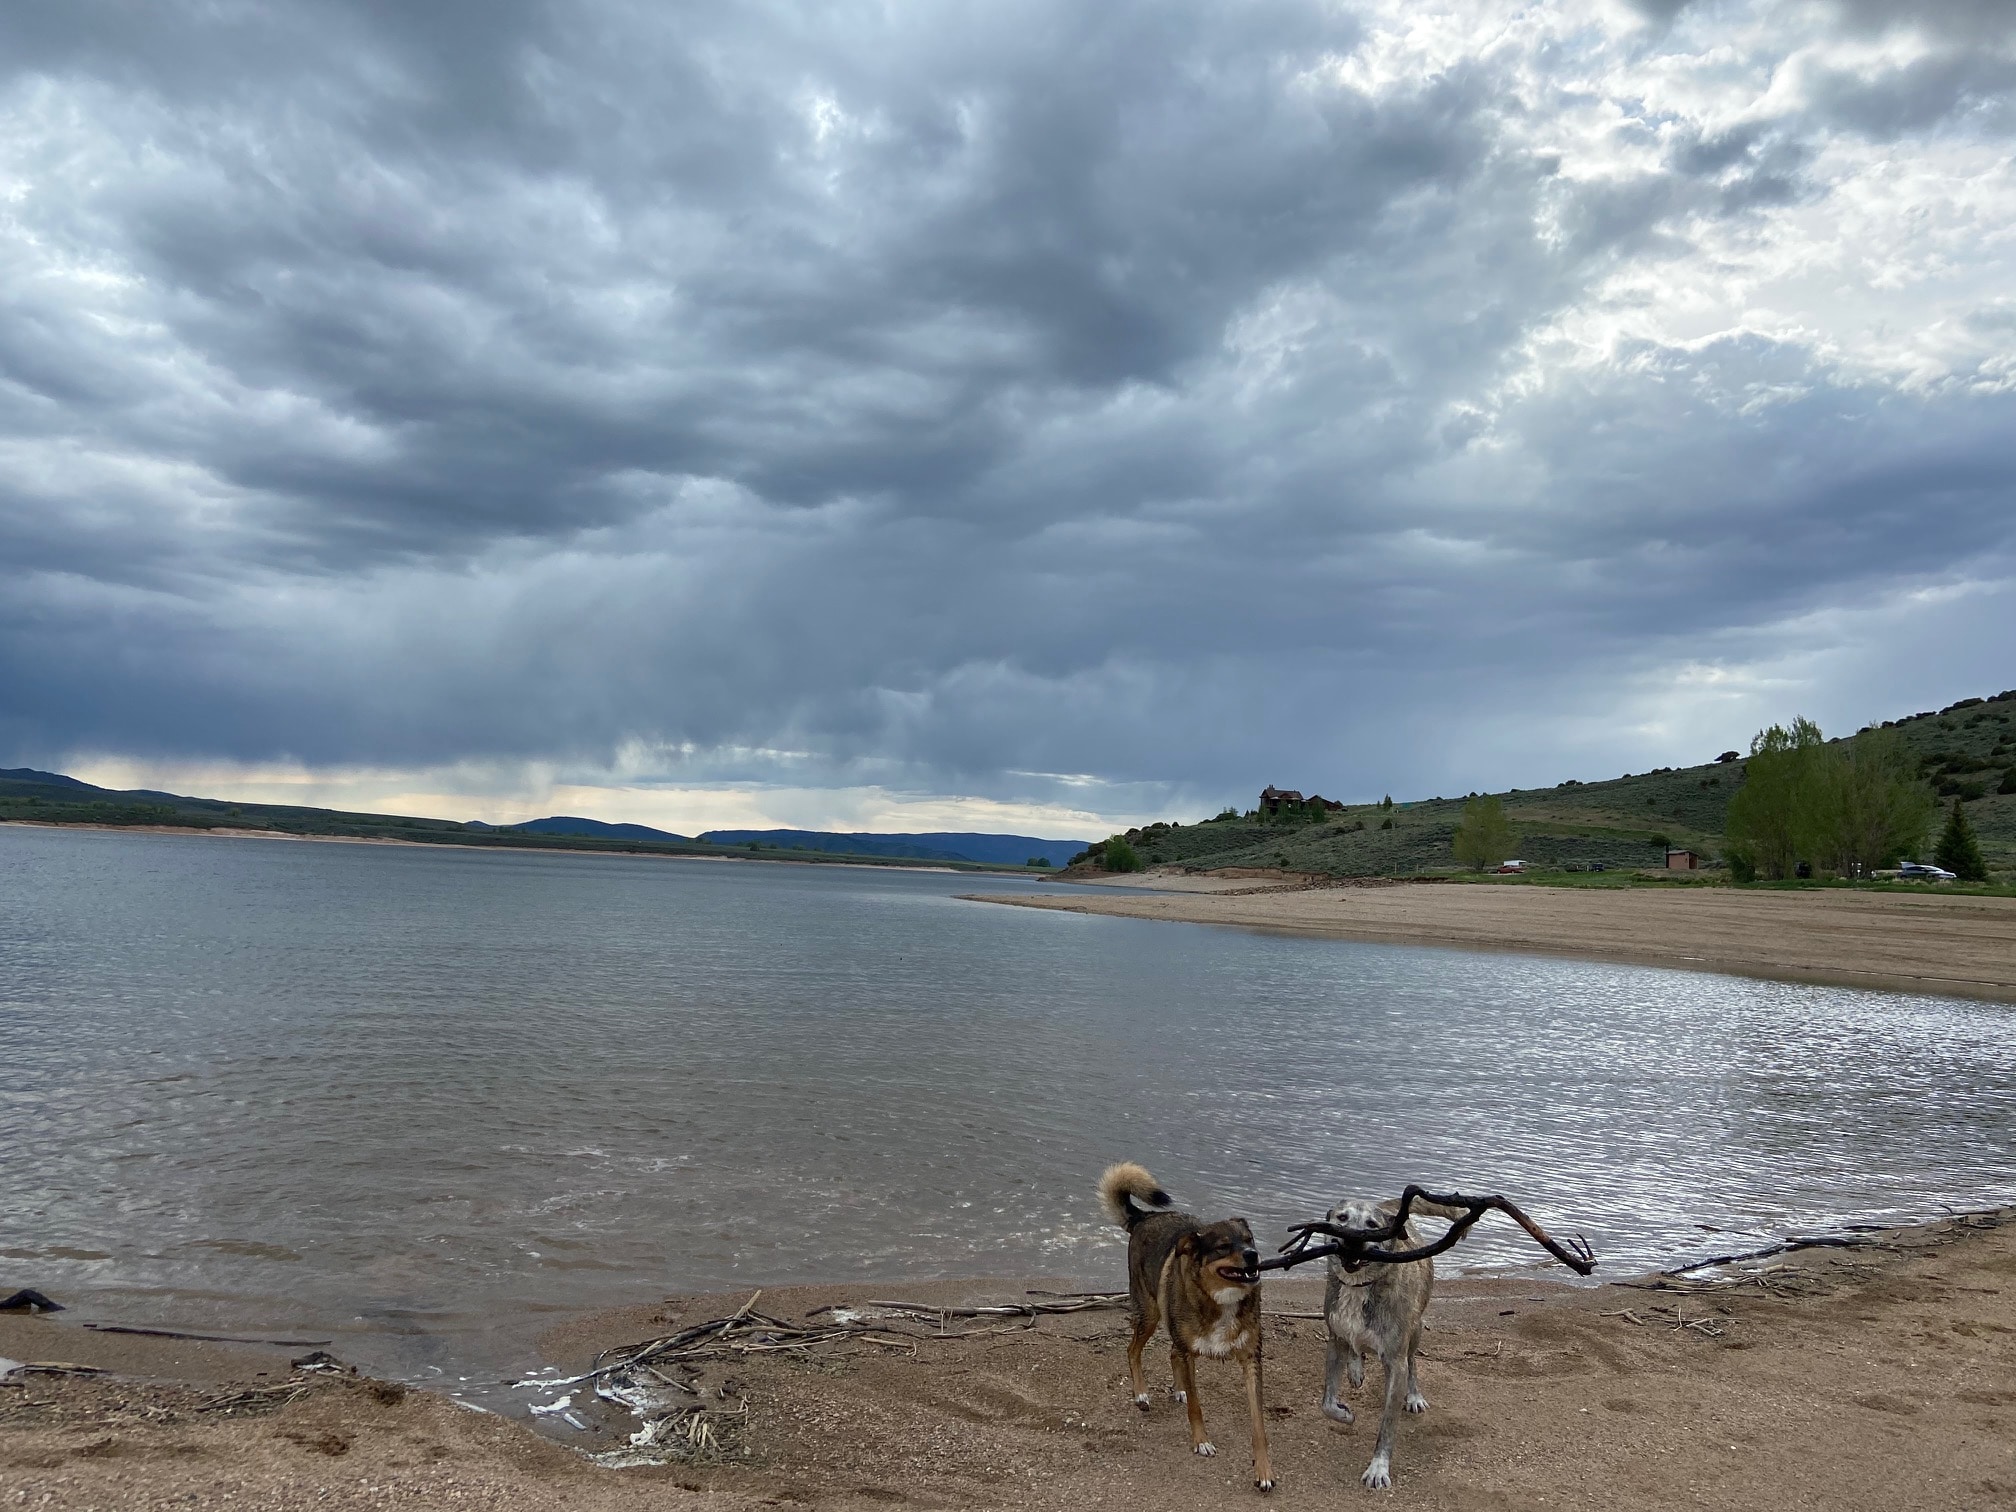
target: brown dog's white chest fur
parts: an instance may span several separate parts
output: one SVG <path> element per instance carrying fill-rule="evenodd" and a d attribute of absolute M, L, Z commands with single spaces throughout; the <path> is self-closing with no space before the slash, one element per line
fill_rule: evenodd
<path fill-rule="evenodd" d="M 1253 1342 L 1253 1330 L 1244 1319 L 1244 1305 L 1250 1293 L 1244 1288 L 1225 1288 L 1212 1293 L 1212 1299 L 1218 1307 L 1218 1316 L 1208 1329 L 1191 1343 L 1192 1352 L 1212 1358 L 1226 1358 L 1250 1348 Z"/>

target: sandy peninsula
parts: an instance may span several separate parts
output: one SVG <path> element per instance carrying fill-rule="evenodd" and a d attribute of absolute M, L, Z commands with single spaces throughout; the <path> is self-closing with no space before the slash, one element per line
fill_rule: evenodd
<path fill-rule="evenodd" d="M 1081 886 L 1068 893 L 973 895 L 979 902 L 1111 916 L 1215 924 L 1363 941 L 1540 953 L 1763 977 L 2016 1001 L 2016 898 L 1884 892 L 1742 890 L 1716 887 L 1560 888 L 1520 884 L 1271 882 L 1261 876 L 1197 877 L 1151 874 L 1115 880 L 1150 893 Z"/>
<path fill-rule="evenodd" d="M 468 1507 L 519 1509 L 971 1507 L 1177 1509 L 1197 1507 L 1643 1509 L 1762 1506 L 1821 1509 L 2006 1508 L 2016 1503 L 2016 1209 L 1870 1236 L 1856 1248 L 1815 1250 L 1678 1280 L 1658 1276 L 1575 1289 L 1538 1275 L 1445 1282 L 1433 1304 L 1421 1380 L 1432 1410 L 1404 1425 L 1391 1493 L 1367 1494 L 1356 1481 L 1370 1452 L 1373 1380 L 1356 1394 L 1360 1423 L 1339 1428 L 1316 1410 L 1323 1350 L 1315 1278 L 1268 1282 L 1268 1412 L 1279 1490 L 1265 1503 L 1250 1488 L 1235 1371 L 1206 1366 L 1199 1383 L 1220 1456 L 1190 1455 L 1179 1409 L 1164 1399 L 1142 1415 L 1125 1389 L 1125 1317 L 1112 1308 L 1020 1321 L 907 1318 L 908 1342 L 752 1353 L 704 1368 L 698 1396 L 725 1426 L 709 1462 L 608 1470 L 517 1423 L 366 1379 L 292 1372 L 284 1354 L 88 1332 L 54 1318 L 0 1318 L 0 1354 L 105 1369 L 15 1373 L 0 1379 L 0 1506 L 102 1510 Z M 580 1370 L 602 1349 L 730 1314 L 748 1297 L 682 1297 L 557 1328 L 541 1342 L 556 1367 Z M 1023 1299 L 1029 1282 L 945 1282 L 919 1287 L 803 1288 L 762 1293 L 768 1314 L 811 1324 L 837 1303 L 861 1309 L 882 1298 L 950 1308 Z M 573 1441 L 590 1450 L 621 1443 L 628 1419 L 591 1412 Z M 1167 1379 L 1158 1348 L 1150 1382 Z"/>

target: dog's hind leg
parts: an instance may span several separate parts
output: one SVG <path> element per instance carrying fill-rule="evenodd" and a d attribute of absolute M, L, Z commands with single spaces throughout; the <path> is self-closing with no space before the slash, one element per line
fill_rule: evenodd
<path fill-rule="evenodd" d="M 1145 1380 L 1142 1359 L 1144 1349 L 1159 1325 L 1159 1309 L 1153 1301 L 1144 1301 L 1134 1317 L 1134 1327 L 1128 1350 L 1128 1361 L 1134 1404 L 1144 1412 L 1149 1410 L 1151 1403 Z"/>
<path fill-rule="evenodd" d="M 1385 1356 L 1381 1358 L 1385 1369 L 1385 1401 L 1373 1457 L 1361 1478 L 1362 1484 L 1369 1489 L 1382 1489 L 1391 1486 L 1391 1455 L 1404 1402 L 1406 1387 L 1409 1377 L 1404 1357 Z"/>
<path fill-rule="evenodd" d="M 1357 1365 L 1357 1355 L 1332 1334 L 1327 1343 L 1325 1380 L 1320 1410 L 1336 1422 L 1348 1424 L 1354 1420 L 1353 1410 L 1342 1401 L 1347 1353 L 1353 1365 Z M 1360 1372 L 1353 1370 L 1354 1377 Z"/>
<path fill-rule="evenodd" d="M 1268 1492 L 1274 1488 L 1269 1449 L 1265 1425 L 1260 1358 L 1257 1349 L 1243 1363 L 1251 1423 L 1255 1486 L 1259 1491 Z"/>
<path fill-rule="evenodd" d="M 1180 1349 L 1172 1349 L 1172 1371 L 1176 1379 L 1179 1395 L 1186 1405 L 1188 1423 L 1194 1452 L 1202 1456 L 1214 1456 L 1217 1451 L 1214 1443 L 1209 1439 L 1195 1381 L 1194 1362 L 1188 1354 Z"/>

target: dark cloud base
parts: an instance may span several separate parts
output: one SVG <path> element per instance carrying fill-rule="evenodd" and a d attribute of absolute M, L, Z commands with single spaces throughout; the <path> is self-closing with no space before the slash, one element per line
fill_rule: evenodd
<path fill-rule="evenodd" d="M 1890 683 L 1852 665 L 1879 620 L 1906 643 L 1947 620 L 1908 608 L 1912 591 L 1956 592 L 1994 620 L 1922 677 L 1955 697 L 2009 621 L 2016 413 L 1992 292 L 1967 319 L 1984 356 L 1904 379 L 1846 361 L 1827 331 L 1616 342 L 1598 358 L 1535 358 L 1619 279 L 1711 278 L 1717 256 L 1835 211 L 1830 164 L 1863 143 L 1952 152 L 2009 139 L 2016 60 L 1987 3 L 1924 13 L 1842 0 L 1843 39 L 1916 28 L 1916 54 L 1811 65 L 1795 106 L 1739 120 L 1638 104 L 1604 172 L 1568 171 L 1554 146 L 1602 71 L 1778 12 L 1634 0 L 1655 28 L 1378 74 L 1382 19 L 1317 4 L 736 8 L 521 4 L 66 5 L 11 16 L 0 99 L 0 451 L 0 757 L 49 765 L 76 751 L 402 767 L 481 758 L 597 765 L 645 749 L 666 773 L 1054 799 L 1053 772 L 1192 795 L 1239 791 L 1292 765 L 1455 786 L 1451 721 L 1495 732 L 1503 761 L 1532 768 L 1669 737 L 1629 708 L 1685 663 L 1797 666 L 1785 696 L 1875 700 Z"/>

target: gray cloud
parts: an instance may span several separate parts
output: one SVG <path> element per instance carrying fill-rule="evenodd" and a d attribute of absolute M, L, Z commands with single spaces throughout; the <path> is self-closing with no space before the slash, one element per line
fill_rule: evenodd
<path fill-rule="evenodd" d="M 1062 791 L 1047 772 L 1212 796 L 1311 765 L 1377 787 L 1460 785 L 1444 741 L 1450 709 L 1516 729 L 1520 710 L 1577 718 L 1693 659 L 1754 665 L 1799 639 L 1784 627 L 1921 586 L 2008 577 L 2013 416 L 1992 268 L 1927 319 L 1972 341 L 1906 362 L 1862 295 L 1780 328 L 1640 329 L 1663 287 L 1715 288 L 1738 258 L 1800 298 L 1792 211 L 1822 226 L 1865 212 L 1828 154 L 1842 140 L 1983 141 L 2002 129 L 2016 77 L 1993 49 L 1938 51 L 1885 72 L 1815 63 L 1799 106 L 1769 114 L 1622 100 L 1597 148 L 1574 135 L 1608 68 L 1710 35 L 1723 11 L 1640 4 L 1673 28 L 1592 58 L 1573 37 L 1515 59 L 1482 47 L 1382 72 L 1381 16 L 1280 0 L 1235 8 L 1198 4 L 929 8 L 479 4 L 30 7 L 5 57 L 0 264 L 0 754 L 49 761 L 77 751 L 395 765 L 484 758 L 600 764 L 641 743 L 666 779 L 856 782 L 1034 800 Z M 1503 760 L 1626 763 L 1657 732 L 1536 733 L 1529 719 Z M 1847 3 L 1841 24 L 1859 36 L 1895 17 Z M 1778 64 L 1806 41 L 1788 20 Z"/>

